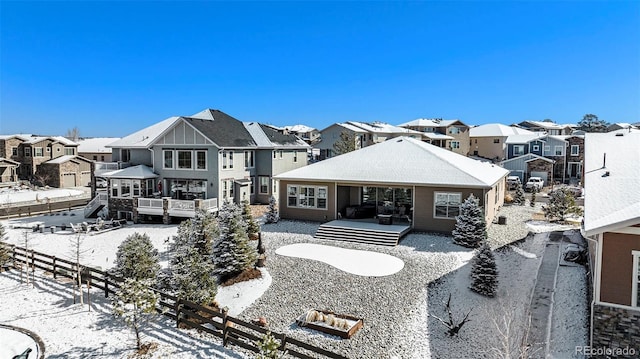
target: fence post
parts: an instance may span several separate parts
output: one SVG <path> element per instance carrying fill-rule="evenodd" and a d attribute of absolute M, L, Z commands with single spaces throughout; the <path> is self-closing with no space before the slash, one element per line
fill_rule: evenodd
<path fill-rule="evenodd" d="M 179 298 L 176 299 L 174 306 L 175 304 L 176 320 L 176 327 L 179 328 L 180 320 L 180 312 L 183 305 L 182 302 L 183 301 Z"/>
<path fill-rule="evenodd" d="M 109 274 L 106 270 L 104 273 L 104 284 L 105 294 L 105 298 L 108 298 L 109 294 L 109 286 L 108 288 L 109 282 Z"/>
<path fill-rule="evenodd" d="M 56 279 L 57 277 L 56 259 L 56 258 L 57 257 L 53 256 L 53 263 L 52 261 L 53 269 L 52 267 L 53 274 L 53 278 Z"/>
<path fill-rule="evenodd" d="M 226 346 L 228 342 L 228 323 L 227 312 L 226 308 L 223 308 L 222 311 L 223 316 L 222 320 L 223 328 L 223 347 L 227 347 Z"/>
<path fill-rule="evenodd" d="M 280 336 L 281 344 L 279 348 L 280 351 L 285 352 L 286 350 L 286 340 L 287 338 L 285 333 L 282 333 Z"/>

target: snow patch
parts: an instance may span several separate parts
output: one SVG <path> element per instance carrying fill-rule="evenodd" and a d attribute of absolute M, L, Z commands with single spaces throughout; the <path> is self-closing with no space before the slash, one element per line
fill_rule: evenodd
<path fill-rule="evenodd" d="M 527 227 L 534 233 L 539 233 L 555 231 L 562 231 L 579 228 L 579 223 L 578 225 L 574 224 L 566 224 L 552 223 L 545 221 L 533 221 L 533 220 L 526 223 Z"/>
<path fill-rule="evenodd" d="M 0 328 L 0 358 L 12 358 L 17 355 L 22 353 L 28 348 L 32 350 L 30 356 L 36 357 L 40 354 L 37 345 L 33 339 L 26 334 L 7 328 Z"/>
<path fill-rule="evenodd" d="M 272 278 L 265 268 L 259 268 L 262 273 L 262 277 L 257 279 L 238 283 L 228 286 L 219 286 L 216 298 L 220 307 L 228 307 L 228 314 L 232 316 L 237 316 L 259 298 L 263 295 L 264 292 L 268 289 L 272 282 Z"/>
<path fill-rule="evenodd" d="M 281 247 L 276 250 L 278 255 L 293 257 L 316 260 L 330 265 L 345 272 L 361 276 L 373 276 L 378 277 L 391 275 L 396 273 L 404 268 L 404 261 L 396 257 L 386 254 L 368 251 L 357 250 L 307 243 L 299 243 Z"/>
<path fill-rule="evenodd" d="M 534 254 L 526 251 L 516 246 L 510 246 L 513 251 L 522 256 L 526 258 L 534 259 L 538 257 Z"/>

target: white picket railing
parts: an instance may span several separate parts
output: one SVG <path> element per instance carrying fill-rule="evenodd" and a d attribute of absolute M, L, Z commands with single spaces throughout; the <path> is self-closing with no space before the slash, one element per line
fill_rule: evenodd
<path fill-rule="evenodd" d="M 163 199 L 151 198 L 138 198 L 138 212 L 144 214 L 159 215 L 163 215 Z"/>
<path fill-rule="evenodd" d="M 106 192 L 98 192 L 96 196 L 85 206 L 84 210 L 84 214 L 85 218 L 86 218 L 96 210 L 100 207 L 104 206 L 108 204 L 108 196 Z"/>

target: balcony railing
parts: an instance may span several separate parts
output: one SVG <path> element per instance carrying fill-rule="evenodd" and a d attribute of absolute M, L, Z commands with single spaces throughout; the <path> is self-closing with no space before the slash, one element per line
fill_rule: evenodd
<path fill-rule="evenodd" d="M 88 203 L 84 210 L 84 214 L 85 218 L 89 216 L 99 208 L 104 206 L 108 204 L 108 196 L 106 192 L 98 192 L 96 196 Z"/>
<path fill-rule="evenodd" d="M 143 214 L 158 215 L 163 215 L 164 212 L 163 207 L 163 199 L 149 198 L 138 198 L 138 212 Z"/>
<path fill-rule="evenodd" d="M 217 198 L 213 198 L 204 200 L 179 200 L 167 198 L 138 198 L 137 209 L 138 213 L 142 214 L 157 215 L 165 215 L 165 207 L 169 216 L 182 217 L 187 217 L 194 218 L 197 205 L 196 201 L 200 201 L 200 205 L 199 208 L 205 211 L 216 211 L 218 208 L 218 203 Z M 166 207 L 164 205 L 164 201 L 168 202 Z"/>

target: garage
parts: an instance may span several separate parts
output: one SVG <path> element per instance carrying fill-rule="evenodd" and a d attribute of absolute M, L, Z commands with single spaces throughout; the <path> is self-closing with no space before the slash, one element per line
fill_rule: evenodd
<path fill-rule="evenodd" d="M 536 171 L 532 171 L 531 173 L 531 177 L 538 177 L 542 178 L 544 182 L 544 186 L 547 186 L 548 184 L 548 172 Z"/>
<path fill-rule="evenodd" d="M 74 173 L 63 173 L 62 176 L 62 187 L 64 188 L 71 187 L 75 187 L 76 185 L 76 174 Z"/>
<path fill-rule="evenodd" d="M 85 171 L 81 172 L 81 178 L 80 182 L 82 186 L 91 186 L 91 172 L 89 171 Z"/>

